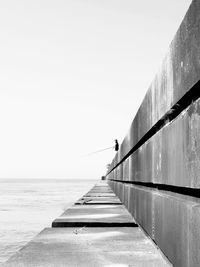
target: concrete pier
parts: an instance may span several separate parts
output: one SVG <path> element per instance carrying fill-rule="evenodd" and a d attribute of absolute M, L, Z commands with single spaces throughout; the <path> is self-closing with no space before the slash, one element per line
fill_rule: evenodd
<path fill-rule="evenodd" d="M 77 267 L 77 266 L 84 267 L 117 267 L 134 266 L 163 267 L 172 266 L 169 262 L 163 255 L 156 245 L 147 237 L 141 229 L 135 222 L 133 218 L 113 192 L 108 185 L 104 182 L 90 190 L 90 194 L 98 193 L 97 196 L 90 197 L 90 201 L 85 204 L 79 200 L 78 204 L 74 205 L 52 223 L 53 228 L 46 228 L 40 233 L 36 237 L 17 253 L 6 262 L 2 267 L 58 267 L 62 266 Z M 105 195 L 108 191 L 113 196 L 99 197 L 99 194 Z M 106 201 L 107 204 L 102 204 Z"/>
<path fill-rule="evenodd" d="M 199 88 L 200 80 L 200 0 L 193 0 L 166 54 L 161 67 L 150 85 L 138 111 L 130 126 L 130 127 L 110 165 L 107 175 L 108 183 L 133 216 L 138 224 L 142 227 L 176 267 L 200 267 L 200 261 L 200 178 L 200 92 Z"/>

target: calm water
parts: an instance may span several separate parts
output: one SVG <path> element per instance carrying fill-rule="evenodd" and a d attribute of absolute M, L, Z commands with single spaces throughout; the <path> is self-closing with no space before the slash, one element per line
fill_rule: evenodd
<path fill-rule="evenodd" d="M 6 260 L 29 241 L 45 227 L 50 227 L 53 220 L 84 194 L 98 181 L 84 180 L 67 180 L 63 181 L 59 180 L 16 180 L 0 180 L 0 264 Z"/>

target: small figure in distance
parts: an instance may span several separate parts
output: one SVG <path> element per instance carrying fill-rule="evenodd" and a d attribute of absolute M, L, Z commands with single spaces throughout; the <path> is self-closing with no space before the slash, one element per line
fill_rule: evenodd
<path fill-rule="evenodd" d="M 115 151 L 118 151 L 119 149 L 119 144 L 117 139 L 115 139 L 115 146 L 114 147 Z"/>

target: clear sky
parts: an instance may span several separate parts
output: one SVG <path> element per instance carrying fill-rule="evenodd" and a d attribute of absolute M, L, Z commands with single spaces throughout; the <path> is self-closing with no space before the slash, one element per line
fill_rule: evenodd
<path fill-rule="evenodd" d="M 7 0 L 0 2 L 0 178 L 92 178 L 97 179 L 106 173 L 106 164 L 110 163 L 115 153 L 111 150 L 89 156 L 83 156 L 94 151 L 112 146 L 116 137 L 121 143 L 155 74 L 159 68 L 169 46 L 192 0 L 150 0 L 143 1 L 133 0 Z"/>

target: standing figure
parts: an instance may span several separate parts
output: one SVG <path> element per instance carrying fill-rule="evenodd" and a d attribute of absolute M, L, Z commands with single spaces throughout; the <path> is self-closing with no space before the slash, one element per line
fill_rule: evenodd
<path fill-rule="evenodd" d="M 117 139 L 115 139 L 115 146 L 114 147 L 115 151 L 118 151 L 119 149 L 119 144 Z"/>

